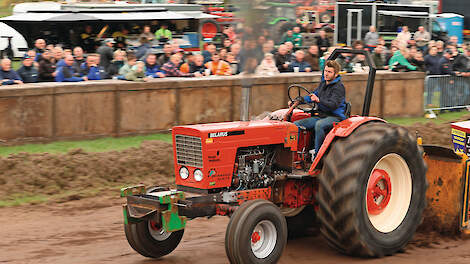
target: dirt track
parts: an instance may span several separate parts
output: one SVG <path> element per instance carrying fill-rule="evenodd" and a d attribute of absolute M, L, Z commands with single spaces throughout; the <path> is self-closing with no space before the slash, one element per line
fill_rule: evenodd
<path fill-rule="evenodd" d="M 108 194 L 105 198 L 90 198 L 58 204 L 5 208 L 1 209 L 0 228 L 0 263 L 65 263 L 69 264 L 78 263 L 129 263 L 134 264 L 155 263 L 164 264 L 173 263 L 218 264 L 227 263 L 224 247 L 225 228 L 229 219 L 225 217 L 215 217 L 209 220 L 203 219 L 194 220 L 189 223 L 182 242 L 174 252 L 160 260 L 153 260 L 144 258 L 132 250 L 125 239 L 120 205 L 123 201 Z M 381 259 L 363 259 L 353 258 L 341 255 L 327 247 L 325 242 L 321 236 L 316 236 L 314 232 L 311 236 L 289 241 L 280 263 L 294 263 L 298 264 L 309 263 L 398 263 L 402 264 L 413 263 L 446 263 L 465 264 L 470 262 L 470 240 L 458 240 L 441 238 L 434 243 L 423 247 L 416 247 L 422 240 L 423 234 L 418 234 L 418 240 L 409 245 L 405 253 L 401 253 L 394 256 Z"/>
<path fill-rule="evenodd" d="M 118 198 L 118 193 L 108 192 L 96 198 L 89 198 L 78 200 L 80 196 L 72 195 L 62 200 L 74 200 L 62 203 L 52 202 L 48 204 L 30 205 L 0 209 L 0 263 L 140 263 L 157 263 L 162 264 L 173 263 L 214 264 L 227 263 L 224 247 L 224 236 L 228 218 L 222 217 L 215 217 L 211 219 L 199 219 L 189 222 L 182 244 L 171 254 L 160 260 L 149 260 L 139 255 L 130 248 L 124 236 L 121 204 L 125 201 Z M 26 188 L 31 194 L 53 192 L 58 189 L 67 190 L 79 190 L 103 185 L 133 183 L 165 183 L 172 180 L 166 176 L 172 175 L 171 147 L 168 143 L 148 142 L 141 147 L 119 152 L 99 153 L 85 153 L 79 150 L 63 155 L 41 154 L 19 154 L 0 159 L 0 195 L 7 195 Z M 328 248 L 322 237 L 313 233 L 306 237 L 289 241 L 280 263 L 405 263 L 470 263 L 470 240 L 458 240 L 427 235 L 418 233 L 405 252 L 381 259 L 360 259 L 343 256 Z M 420 124 L 409 128 L 411 132 L 418 130 L 427 143 L 450 145 L 450 124 L 432 126 Z"/>

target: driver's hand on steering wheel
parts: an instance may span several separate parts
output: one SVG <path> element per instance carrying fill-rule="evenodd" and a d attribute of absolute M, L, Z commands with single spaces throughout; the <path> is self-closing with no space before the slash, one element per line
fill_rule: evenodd
<path fill-rule="evenodd" d="M 311 94 L 310 96 L 311 100 L 318 103 L 320 101 L 318 97 L 314 94 Z"/>

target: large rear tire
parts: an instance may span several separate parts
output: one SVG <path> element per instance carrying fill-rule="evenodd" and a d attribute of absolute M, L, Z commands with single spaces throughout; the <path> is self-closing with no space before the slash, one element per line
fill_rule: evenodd
<path fill-rule="evenodd" d="M 231 264 L 261 264 L 276 263 L 281 256 L 287 242 L 287 226 L 285 218 L 278 207 L 269 201 L 263 200 L 252 200 L 241 205 L 232 216 L 226 231 L 225 242 L 226 253 Z"/>
<path fill-rule="evenodd" d="M 153 221 L 146 220 L 138 223 L 130 223 L 124 226 L 126 237 L 131 247 L 140 254 L 146 257 L 155 258 L 159 258 L 169 254 L 178 246 L 184 234 L 184 230 L 181 230 L 173 232 L 167 232 L 160 228 L 156 227 Z"/>
<path fill-rule="evenodd" d="M 354 131 L 349 137 L 336 139 L 324 161 L 324 165 L 319 180 L 319 190 L 317 199 L 319 204 L 319 209 L 317 215 L 321 225 L 321 232 L 332 247 L 343 253 L 356 256 L 379 257 L 393 254 L 403 249 L 412 237 L 422 220 L 422 214 L 426 204 L 425 196 L 427 185 L 425 173 L 426 167 L 422 157 L 423 152 L 409 132 L 404 128 L 390 124 L 373 122 L 365 124 Z"/>

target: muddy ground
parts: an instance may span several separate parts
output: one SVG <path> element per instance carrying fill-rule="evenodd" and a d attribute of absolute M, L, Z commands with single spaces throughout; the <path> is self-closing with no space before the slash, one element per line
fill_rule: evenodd
<path fill-rule="evenodd" d="M 0 208 L 0 263 L 157 263 L 161 264 L 172 263 L 227 263 L 224 247 L 224 236 L 228 218 L 218 217 L 190 221 L 182 243 L 172 254 L 160 260 L 149 260 L 139 255 L 130 248 L 124 236 L 121 205 L 124 201 L 119 197 L 117 186 L 139 183 L 164 185 L 173 182 L 173 166 L 171 145 L 163 142 L 144 142 L 141 147 L 118 152 L 96 153 L 86 153 L 78 149 L 65 154 L 33 154 L 21 153 L 0 159 L 0 195 L 4 197 L 20 193 L 28 195 L 71 193 L 46 203 L 4 208 Z M 360 259 L 344 256 L 327 247 L 325 240 L 315 230 L 311 230 L 308 236 L 289 241 L 280 263 L 466 263 L 470 263 L 470 240 L 418 232 L 404 253 L 381 259 Z M 450 146 L 450 124 L 417 124 L 409 127 L 410 132 L 418 131 L 423 137 L 424 143 Z M 84 199 L 90 189 L 104 189 L 98 196 Z"/>

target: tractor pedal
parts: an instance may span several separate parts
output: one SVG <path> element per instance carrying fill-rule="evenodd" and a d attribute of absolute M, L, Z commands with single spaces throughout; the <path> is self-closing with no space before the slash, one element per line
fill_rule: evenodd
<path fill-rule="evenodd" d="M 295 169 L 289 174 L 287 174 L 287 178 L 292 179 L 304 179 L 311 178 L 312 176 L 308 174 L 308 171 Z"/>

